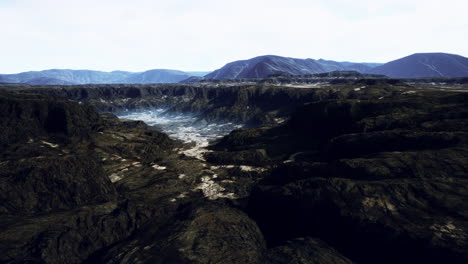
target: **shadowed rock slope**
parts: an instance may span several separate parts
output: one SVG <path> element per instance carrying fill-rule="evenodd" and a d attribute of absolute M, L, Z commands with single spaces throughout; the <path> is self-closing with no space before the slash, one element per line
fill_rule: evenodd
<path fill-rule="evenodd" d="M 277 247 L 272 254 L 278 255 L 287 250 L 300 258 L 304 253 L 299 248 L 308 247 L 305 241 L 285 242 L 292 239 L 310 236 L 320 238 L 346 256 L 360 263 L 466 263 L 468 259 L 468 208 L 466 202 L 468 198 L 468 116 L 467 93 L 402 90 L 384 98 L 378 99 L 330 100 L 307 104 L 293 115 L 288 123 L 279 127 L 236 130 L 212 147 L 216 151 L 205 155 L 209 161 L 222 163 L 249 162 L 258 166 L 270 165 L 271 169 L 253 190 L 248 203 L 248 211 L 263 231 L 269 247 Z M 289 250 L 284 246 L 300 243 L 301 247 Z"/>

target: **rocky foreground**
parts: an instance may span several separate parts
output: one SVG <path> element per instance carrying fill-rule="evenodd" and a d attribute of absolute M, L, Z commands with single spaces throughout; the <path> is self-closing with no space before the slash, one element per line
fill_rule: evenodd
<path fill-rule="evenodd" d="M 384 86 L 360 88 L 362 84 L 340 91 L 314 93 L 309 103 L 302 106 L 282 125 L 236 130 L 211 147 L 203 158 L 190 156 L 190 148 L 137 121 L 120 120 L 110 114 L 98 114 L 92 106 L 48 95 L 0 92 L 0 263 L 398 263 L 468 263 L 468 93 Z M 249 97 L 236 100 L 250 104 Z M 315 100 L 328 94 L 327 100 Z"/>

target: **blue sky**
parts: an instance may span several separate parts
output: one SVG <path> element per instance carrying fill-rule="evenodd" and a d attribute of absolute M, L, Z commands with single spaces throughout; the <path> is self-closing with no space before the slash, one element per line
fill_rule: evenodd
<path fill-rule="evenodd" d="M 468 17 L 466 13 L 468 2 L 464 0 L 427 1 L 403 0 L 355 0 L 351 1 L 339 0 L 239 0 L 235 1 L 205 0 L 83 0 L 79 1 L 59 0 L 0 0 L 0 49 L 1 53 L 0 73 L 8 73 L 55 68 L 140 71 L 157 68 L 188 70 L 214 70 L 231 61 L 269 54 L 292 57 L 362 62 L 385 62 L 418 52 L 446 52 L 468 56 Z"/>

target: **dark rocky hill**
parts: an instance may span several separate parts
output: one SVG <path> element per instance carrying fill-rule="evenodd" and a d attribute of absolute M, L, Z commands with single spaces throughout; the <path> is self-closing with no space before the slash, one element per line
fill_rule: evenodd
<path fill-rule="evenodd" d="M 441 77 L 468 77 L 468 58 L 454 54 L 440 53 L 419 53 L 386 63 L 371 70 L 371 73 L 382 74 L 390 77 L 401 78 Z"/>

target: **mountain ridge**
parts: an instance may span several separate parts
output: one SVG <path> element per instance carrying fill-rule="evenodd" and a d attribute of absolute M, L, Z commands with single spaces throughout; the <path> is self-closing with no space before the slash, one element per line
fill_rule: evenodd
<path fill-rule="evenodd" d="M 369 63 L 339 62 L 331 60 L 319 59 L 299 59 L 274 55 L 264 55 L 245 60 L 233 61 L 205 76 L 206 79 L 213 79 L 217 80 L 234 79 L 264 78 L 274 74 L 287 74 L 298 75 L 313 74 L 337 71 L 357 71 L 361 73 L 366 73 L 384 75 L 396 78 L 414 78 L 437 77 L 468 77 L 468 58 L 459 55 L 446 53 L 416 53 L 405 57 L 385 63 Z"/>
<path fill-rule="evenodd" d="M 283 73 L 297 75 L 311 74 L 336 71 L 357 71 L 365 73 L 369 72 L 372 69 L 371 64 L 347 62 L 338 62 L 330 60 L 318 59 L 320 60 L 309 59 L 300 59 L 288 57 L 283 57 L 275 55 L 262 55 L 250 59 L 231 62 L 219 69 L 205 76 L 206 79 L 231 79 L 254 78 L 262 78 L 274 74 Z"/>
<path fill-rule="evenodd" d="M 87 70 L 55 69 L 48 69 L 50 70 L 24 72 L 13 74 L 0 74 L 0 83 L 12 83 L 58 85 L 83 84 L 94 84 L 117 83 L 176 83 L 191 77 L 206 73 L 204 72 L 186 72 L 177 70 L 161 69 L 154 69 L 142 72 L 135 72 L 119 71 L 119 70 L 108 72 L 103 71 Z"/>
<path fill-rule="evenodd" d="M 212 72 L 192 71 L 184 71 L 165 69 L 153 69 L 142 72 L 115 71 L 109 72 L 89 70 L 54 69 L 39 71 L 31 71 L 14 74 L 0 74 L 0 83 L 18 83 L 36 85 L 108 84 L 117 83 L 124 84 L 141 83 L 145 84 L 154 83 L 176 83 L 183 82 L 188 83 L 203 80 L 259 79 L 278 74 L 295 75 L 306 75 L 340 71 L 354 71 L 365 74 L 372 74 L 383 75 L 393 78 L 423 78 L 446 77 L 468 77 L 468 58 L 459 55 L 439 52 L 440 53 L 417 53 L 385 63 L 371 63 L 365 62 L 359 63 L 346 61 L 340 62 L 321 58 L 317 60 L 309 58 L 303 59 L 273 55 L 264 55 L 242 60 L 233 61 Z"/>

